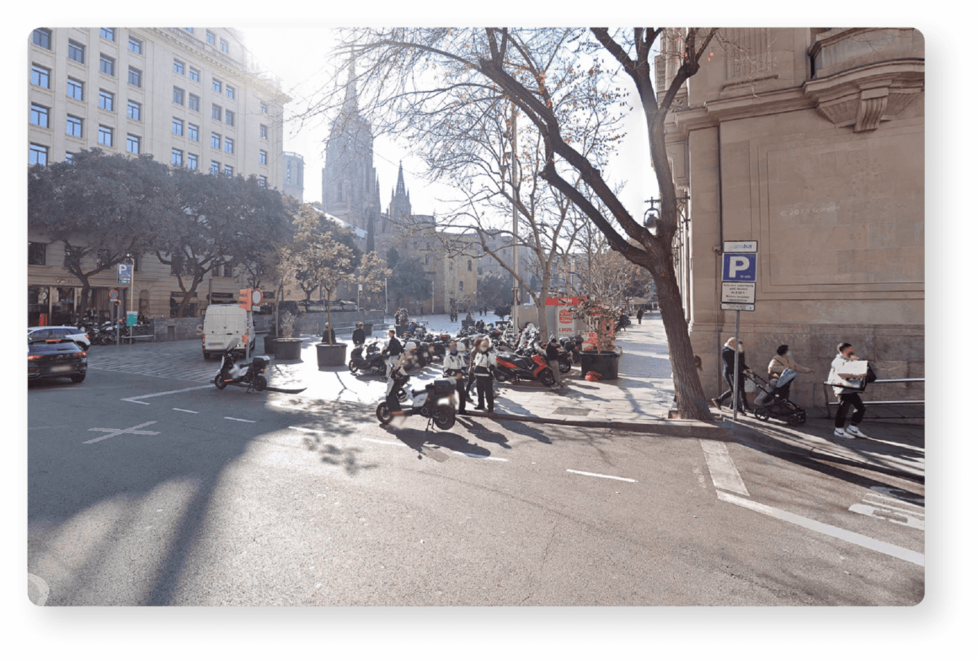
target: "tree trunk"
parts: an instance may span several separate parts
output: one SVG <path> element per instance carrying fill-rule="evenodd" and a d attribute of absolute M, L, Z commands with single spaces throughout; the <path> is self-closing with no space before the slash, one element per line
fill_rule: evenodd
<path fill-rule="evenodd" d="M 335 332 L 331 323 L 331 291 L 327 289 L 326 292 L 326 303 L 327 325 L 332 335 L 335 336 Z"/>

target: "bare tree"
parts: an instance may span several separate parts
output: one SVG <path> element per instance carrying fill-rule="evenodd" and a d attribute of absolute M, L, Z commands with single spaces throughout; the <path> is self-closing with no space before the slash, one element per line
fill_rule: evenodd
<path fill-rule="evenodd" d="M 489 107 L 504 98 L 518 107 L 520 116 L 531 123 L 544 139 L 545 165 L 539 176 L 571 201 L 600 229 L 613 249 L 650 273 L 658 292 L 662 318 L 668 339 L 680 415 L 686 418 L 712 420 L 697 372 L 673 264 L 672 245 L 677 226 L 677 193 L 666 151 L 665 118 L 687 80 L 695 74 L 718 29 L 635 28 L 630 30 L 608 30 L 487 28 L 483 29 L 423 28 L 365 29 L 345 30 L 341 48 L 356 57 L 362 106 L 369 109 L 381 128 L 404 135 L 431 152 L 441 147 L 433 128 L 438 122 L 451 121 L 463 106 Z M 660 211 L 649 228 L 631 215 L 602 174 L 601 164 L 588 157 L 560 107 L 570 107 L 580 113 L 609 112 L 623 101 L 623 91 L 614 84 L 622 78 L 631 82 L 640 98 L 653 176 L 661 197 Z M 663 35 L 670 36 L 668 79 L 661 96 L 655 86 L 654 47 Z M 325 110 L 328 103 L 309 109 L 313 113 Z"/>

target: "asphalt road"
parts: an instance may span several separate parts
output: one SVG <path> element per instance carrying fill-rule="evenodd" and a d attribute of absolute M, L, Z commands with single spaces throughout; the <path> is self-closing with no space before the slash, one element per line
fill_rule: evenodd
<path fill-rule="evenodd" d="M 449 432 L 425 432 L 423 419 L 411 419 L 401 428 L 380 428 L 369 406 L 229 388 L 223 392 L 201 382 L 92 370 L 84 384 L 48 383 L 29 387 L 28 523 L 29 593 L 34 602 L 56 605 L 914 605 L 924 597 L 924 486 L 891 476 L 789 456 L 772 456 L 744 446 L 692 439 L 464 418 Z"/>

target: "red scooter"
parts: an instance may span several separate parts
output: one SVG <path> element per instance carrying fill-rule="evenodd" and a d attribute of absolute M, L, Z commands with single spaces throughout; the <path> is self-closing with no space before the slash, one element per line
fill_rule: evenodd
<path fill-rule="evenodd" d="M 547 362 L 540 353 L 538 344 L 534 341 L 532 354 L 528 356 L 523 356 L 510 352 L 496 353 L 496 367 L 493 373 L 496 379 L 501 382 L 525 380 L 529 381 L 536 380 L 549 387 L 555 383 L 555 377 Z"/>

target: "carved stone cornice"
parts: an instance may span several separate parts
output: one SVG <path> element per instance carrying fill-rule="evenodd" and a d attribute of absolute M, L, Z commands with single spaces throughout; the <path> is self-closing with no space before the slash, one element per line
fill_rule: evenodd
<path fill-rule="evenodd" d="M 868 65 L 841 72 L 827 78 L 807 81 L 802 86 L 806 96 L 812 100 L 818 113 L 837 127 L 852 126 L 855 132 L 876 130 L 882 121 L 893 120 L 924 88 L 924 61 L 916 59 L 903 59 Z"/>

